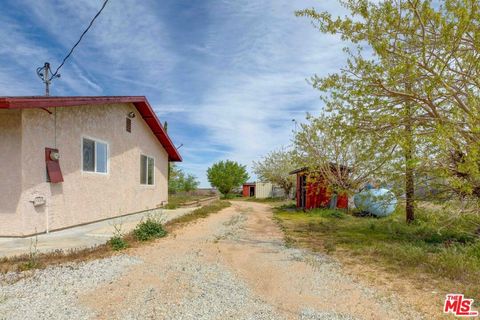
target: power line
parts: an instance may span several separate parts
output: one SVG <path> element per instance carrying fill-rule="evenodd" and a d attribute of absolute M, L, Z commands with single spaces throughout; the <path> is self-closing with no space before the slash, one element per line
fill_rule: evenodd
<path fill-rule="evenodd" d="M 59 78 L 60 76 L 59 71 L 63 66 L 67 60 L 72 54 L 76 47 L 79 45 L 83 38 L 92 26 L 94 22 L 102 12 L 107 4 L 109 0 L 105 0 L 99 11 L 95 15 L 92 19 L 87 27 L 83 32 L 77 41 L 73 46 L 68 53 L 64 58 L 61 63 L 53 73 L 49 77 L 49 72 L 51 72 L 50 65 L 47 61 L 43 67 L 37 68 L 37 74 L 42 80 L 46 86 L 46 95 L 49 96 L 49 86 L 53 78 Z"/>
<path fill-rule="evenodd" d="M 90 22 L 88 26 L 85 30 L 81 35 L 77 42 L 74 45 L 69 52 L 65 57 L 62 62 L 58 67 L 51 77 L 50 80 L 57 75 L 60 69 L 71 55 L 82 39 L 89 30 L 93 24 L 94 22 L 101 13 L 105 7 L 109 0 L 105 0 L 101 8 L 100 9 Z"/>

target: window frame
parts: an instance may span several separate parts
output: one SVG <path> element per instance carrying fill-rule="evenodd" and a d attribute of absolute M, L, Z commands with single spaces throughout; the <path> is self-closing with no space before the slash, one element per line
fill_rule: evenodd
<path fill-rule="evenodd" d="M 155 157 L 145 154 L 141 153 L 140 156 L 140 171 L 139 178 L 140 176 L 139 182 L 140 180 L 140 185 L 144 187 L 155 187 L 156 185 L 155 163 L 156 162 Z M 145 174 L 146 175 L 145 179 L 146 183 L 142 183 L 142 175 L 141 177 L 142 169 L 142 156 L 146 157 L 147 159 Z M 150 158 L 153 162 L 152 171 L 153 180 L 152 184 L 149 184 L 148 181 L 148 166 L 149 160 Z"/>
<path fill-rule="evenodd" d="M 108 142 L 97 138 L 94 138 L 90 136 L 83 135 L 81 138 L 80 148 L 81 152 L 81 172 L 84 173 L 90 174 L 109 175 L 110 167 L 110 146 Z M 85 138 L 94 142 L 94 154 L 95 158 L 94 165 L 94 171 L 90 171 L 84 170 L 84 163 L 83 144 Z M 106 145 L 106 172 L 101 172 L 97 171 L 97 143 L 100 143 Z"/>

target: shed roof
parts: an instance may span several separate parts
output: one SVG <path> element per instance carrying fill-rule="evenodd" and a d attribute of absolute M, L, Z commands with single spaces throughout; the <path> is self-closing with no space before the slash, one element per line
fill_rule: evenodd
<path fill-rule="evenodd" d="M 302 173 L 317 172 L 318 172 L 318 170 L 309 168 L 310 167 L 303 167 L 289 172 L 290 175 Z M 338 165 L 334 163 L 330 163 L 330 168 L 333 170 L 337 170 L 335 169 L 340 168 L 340 170 L 346 170 L 350 171 L 352 169 L 344 165 Z"/>
<path fill-rule="evenodd" d="M 290 172 L 289 171 L 289 175 L 297 174 L 298 173 L 302 173 L 307 171 L 310 169 L 307 167 L 303 167 L 298 169 L 297 169 Z"/>
<path fill-rule="evenodd" d="M 181 156 L 161 124 L 145 96 L 68 96 L 62 97 L 40 96 L 28 96 L 24 97 L 0 97 L 0 109 L 23 109 L 36 108 L 69 107 L 104 104 L 131 103 L 135 106 L 143 119 L 167 152 L 169 157 L 169 161 L 182 161 Z"/>

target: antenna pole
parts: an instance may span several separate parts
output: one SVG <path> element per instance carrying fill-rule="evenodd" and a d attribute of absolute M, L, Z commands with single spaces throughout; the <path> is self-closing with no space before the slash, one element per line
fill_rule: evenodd
<path fill-rule="evenodd" d="M 45 62 L 44 66 L 44 70 L 45 74 L 44 75 L 45 91 L 45 95 L 48 96 L 49 96 L 49 84 L 50 86 L 49 74 L 50 64 L 47 62 Z"/>

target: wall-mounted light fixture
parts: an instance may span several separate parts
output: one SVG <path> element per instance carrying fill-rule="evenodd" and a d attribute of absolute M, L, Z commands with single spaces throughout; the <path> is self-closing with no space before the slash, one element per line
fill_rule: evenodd
<path fill-rule="evenodd" d="M 129 112 L 127 116 L 129 116 L 127 117 L 131 119 L 135 118 L 136 115 L 135 114 L 132 110 L 131 112 Z"/>

